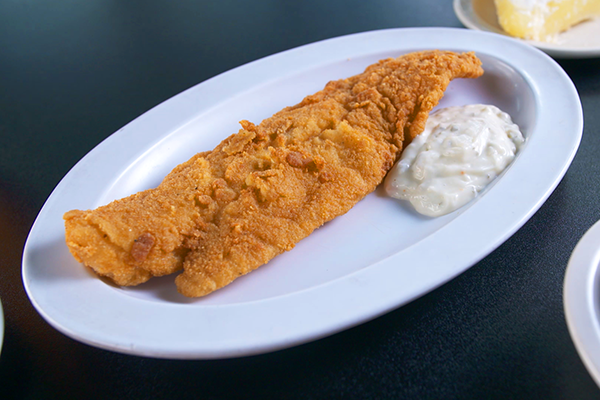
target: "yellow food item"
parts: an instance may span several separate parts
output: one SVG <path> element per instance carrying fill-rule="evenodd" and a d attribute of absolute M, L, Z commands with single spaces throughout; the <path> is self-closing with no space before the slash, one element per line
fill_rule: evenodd
<path fill-rule="evenodd" d="M 544 41 L 552 41 L 557 34 L 585 20 L 600 16 L 600 0 L 495 0 L 496 11 L 500 25 L 509 35 L 529 40 Z"/>
<path fill-rule="evenodd" d="M 320 91 L 262 121 L 258 126 L 243 120 L 239 132 L 228 137 L 213 150 L 200 153 L 175 168 L 157 188 L 146 190 L 93 210 L 72 210 L 65 214 L 66 242 L 74 258 L 120 285 L 136 285 L 151 278 L 185 270 L 174 280 L 180 293 L 189 297 L 204 296 L 264 264 L 277 255 L 292 249 L 295 244 L 326 222 L 345 213 L 380 184 L 405 144 L 422 132 L 430 111 L 438 102 L 453 78 L 476 78 L 483 74 L 480 61 L 473 52 L 460 54 L 447 51 L 425 51 L 407 54 L 373 64 L 361 74 L 329 83 Z"/>

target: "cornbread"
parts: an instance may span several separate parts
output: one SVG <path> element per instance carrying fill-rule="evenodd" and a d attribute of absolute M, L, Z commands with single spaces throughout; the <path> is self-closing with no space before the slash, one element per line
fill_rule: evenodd
<path fill-rule="evenodd" d="M 509 35 L 524 39 L 549 42 L 554 41 L 557 34 L 585 20 L 600 16 L 600 0 L 495 0 L 496 11 L 500 25 Z"/>

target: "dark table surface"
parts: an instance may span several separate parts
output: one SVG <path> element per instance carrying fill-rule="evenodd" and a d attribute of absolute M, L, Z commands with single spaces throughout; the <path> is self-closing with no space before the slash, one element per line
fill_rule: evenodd
<path fill-rule="evenodd" d="M 331 37 L 384 28 L 431 26 L 462 27 L 453 12 L 450 0 L 299 1 L 127 1 L 6 1 L 0 2 L 0 295 L 5 315 L 5 336 L 0 361 L 0 397 L 24 399 L 73 398 L 244 398 L 376 398 L 504 398 L 587 399 L 600 398 L 600 392 L 583 365 L 567 330 L 563 309 L 562 286 L 568 258 L 582 234 L 600 218 L 600 59 L 558 60 L 580 92 L 586 123 L 580 148 L 563 181 L 537 213 L 497 250 L 451 282 L 407 305 L 367 323 L 314 342 L 268 354 L 234 359 L 205 361 L 160 360 L 120 354 L 84 345 L 54 330 L 34 311 L 21 282 L 21 252 L 34 218 L 57 183 L 75 163 L 102 140 L 139 115 L 185 89 L 232 68 L 281 51 Z"/>

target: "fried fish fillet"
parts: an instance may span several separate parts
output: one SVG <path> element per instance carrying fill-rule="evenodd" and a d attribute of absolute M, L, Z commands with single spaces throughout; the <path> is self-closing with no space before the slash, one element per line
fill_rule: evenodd
<path fill-rule="evenodd" d="M 213 151 L 200 153 L 175 168 L 157 188 L 144 191 L 90 211 L 73 210 L 65 213 L 66 243 L 76 259 L 119 285 L 136 285 L 154 276 L 166 275 L 184 268 L 176 280 L 179 292 L 188 297 L 204 296 L 264 264 L 279 254 L 292 249 L 295 244 L 326 222 L 346 212 L 380 183 L 399 155 L 403 146 L 423 130 L 428 114 L 437 103 L 453 78 L 475 78 L 483 73 L 479 59 L 472 53 L 456 53 L 436 50 L 408 54 L 395 59 L 387 59 L 370 66 L 361 74 L 345 79 L 329 82 L 323 90 L 255 125 L 241 120 L 242 129 L 219 144 Z"/>

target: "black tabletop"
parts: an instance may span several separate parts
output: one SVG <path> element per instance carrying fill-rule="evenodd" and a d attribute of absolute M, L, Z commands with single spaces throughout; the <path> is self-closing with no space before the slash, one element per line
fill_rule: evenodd
<path fill-rule="evenodd" d="M 584 109 L 585 127 L 580 148 L 564 179 L 540 210 L 503 245 L 457 278 L 409 304 L 369 322 L 314 342 L 267 354 L 234 359 L 186 361 L 153 359 L 120 354 L 84 345 L 56 331 L 39 316 L 26 296 L 21 279 L 21 253 L 31 224 L 54 187 L 76 162 L 105 138 L 147 110 L 182 91 L 220 73 L 268 55 L 327 38 L 378 29 L 425 26 L 463 27 L 453 13 L 451 0 L 299 1 L 126 1 L 0 1 L 0 294 L 5 316 L 5 335 L 0 361 L 0 397 L 24 399 L 73 398 L 183 398 L 226 399 L 399 398 L 438 399 L 498 398 L 599 399 L 600 392 L 579 358 L 568 331 L 563 310 L 562 287 L 568 258 L 579 239 L 600 217 L 600 59 L 558 60 L 578 88 Z"/>

